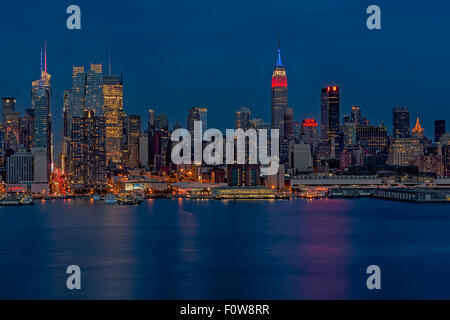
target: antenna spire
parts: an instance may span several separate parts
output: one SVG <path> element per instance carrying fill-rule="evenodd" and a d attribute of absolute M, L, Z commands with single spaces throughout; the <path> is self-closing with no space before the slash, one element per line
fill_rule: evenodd
<path fill-rule="evenodd" d="M 111 76 L 111 50 L 109 47 L 109 76 Z"/>
<path fill-rule="evenodd" d="M 42 88 L 42 75 L 43 71 L 42 54 L 42 46 L 41 44 L 40 57 L 40 74 L 39 87 Z"/>
<path fill-rule="evenodd" d="M 282 67 L 281 52 L 280 40 L 280 36 L 278 36 L 278 43 L 277 58 L 277 62 L 276 66 L 278 67 Z"/>
<path fill-rule="evenodd" d="M 45 69 L 45 75 L 47 75 L 47 58 L 46 43 L 46 39 L 45 42 L 45 47 L 44 56 L 45 66 L 44 71 Z"/>

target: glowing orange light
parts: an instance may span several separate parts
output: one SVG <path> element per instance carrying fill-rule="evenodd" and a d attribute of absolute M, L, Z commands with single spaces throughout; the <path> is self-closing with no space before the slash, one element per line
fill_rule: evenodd
<path fill-rule="evenodd" d="M 333 91 L 337 91 L 337 87 L 335 86 L 333 86 Z"/>

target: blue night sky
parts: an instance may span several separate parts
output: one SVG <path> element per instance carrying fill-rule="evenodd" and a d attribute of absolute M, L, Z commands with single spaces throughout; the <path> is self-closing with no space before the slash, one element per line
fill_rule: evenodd
<path fill-rule="evenodd" d="M 336 1 L 314 0 L 307 1 L 243 0 L 216 1 L 212 0 L 174 1 L 58 1 L 2 1 L 0 25 L 2 35 L 0 96 L 14 96 L 17 100 L 17 109 L 22 112 L 29 106 L 31 81 L 39 77 L 40 48 L 47 39 L 48 57 L 48 71 L 52 74 L 53 90 L 52 107 L 55 145 L 60 143 L 63 90 L 71 87 L 71 66 L 102 62 L 107 73 L 108 51 L 111 47 L 113 73 L 124 72 L 125 113 L 143 115 L 143 130 L 147 125 L 146 111 L 150 106 L 158 113 L 168 113 L 171 128 L 176 120 L 185 126 L 187 113 L 192 106 L 208 106 L 208 127 L 229 128 L 234 127 L 234 113 L 242 104 L 251 107 L 254 116 L 270 121 L 270 78 L 276 60 L 277 38 L 280 33 L 283 62 L 287 70 L 289 90 L 289 105 L 294 108 L 296 121 L 309 117 L 320 119 L 320 88 L 330 84 L 341 85 L 341 114 L 348 113 L 352 105 L 359 105 L 367 118 L 377 125 L 383 119 L 391 132 L 392 106 L 401 105 L 410 108 L 412 122 L 419 116 L 428 136 L 432 136 L 434 119 L 450 120 L 449 101 L 450 47 L 447 34 L 450 30 L 450 3 L 443 1 Z M 74 3 L 81 7 L 82 29 L 77 32 L 66 29 L 66 7 Z M 382 30 L 369 31 L 366 27 L 366 8 L 372 4 L 380 5 L 382 15 Z"/>

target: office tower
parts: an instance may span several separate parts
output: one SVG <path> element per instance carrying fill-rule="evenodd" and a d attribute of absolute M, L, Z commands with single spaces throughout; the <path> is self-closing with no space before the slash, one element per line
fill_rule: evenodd
<path fill-rule="evenodd" d="M 22 144 L 24 149 L 28 151 L 30 151 L 33 146 L 34 126 L 35 119 L 34 118 L 34 109 L 28 108 L 27 108 L 24 116 L 20 121 L 21 132 L 20 133 L 20 144 Z"/>
<path fill-rule="evenodd" d="M 34 109 L 34 123 L 33 146 L 35 148 L 45 150 L 47 167 L 46 176 L 43 173 L 39 182 L 47 182 L 50 176 L 52 164 L 52 138 L 51 127 L 52 123 L 51 108 L 52 87 L 51 86 L 51 76 L 47 71 L 47 66 L 46 47 L 45 45 L 44 58 L 44 66 L 42 60 L 42 50 L 41 53 L 40 78 L 32 82 L 31 97 L 32 105 L 32 109 Z M 41 151 L 39 154 L 43 154 Z"/>
<path fill-rule="evenodd" d="M 14 112 L 15 110 L 15 105 L 16 101 L 15 98 L 9 97 L 5 97 L 3 98 L 2 99 L 2 117 L 1 121 L 4 122 L 5 122 L 7 112 Z"/>
<path fill-rule="evenodd" d="M 20 113 L 15 111 L 7 111 L 5 114 L 5 120 L 3 124 L 3 128 L 5 148 L 15 151 L 17 151 L 19 147 L 20 141 L 21 128 Z"/>
<path fill-rule="evenodd" d="M 299 173 L 309 173 L 313 171 L 313 164 L 311 151 L 311 147 L 309 143 L 302 141 L 302 142 L 294 144 L 293 149 L 291 152 L 291 166 L 296 174 Z"/>
<path fill-rule="evenodd" d="M 33 157 L 33 182 L 38 183 L 48 183 L 48 179 L 49 179 L 48 173 L 46 169 L 48 168 L 48 157 L 47 150 L 44 148 L 34 147 L 30 149 Z"/>
<path fill-rule="evenodd" d="M 125 114 L 127 113 L 122 113 L 122 137 L 121 141 L 122 159 L 122 164 L 127 165 L 129 161 L 128 138 L 128 129 L 129 131 L 128 124 L 129 117 Z"/>
<path fill-rule="evenodd" d="M 252 114 L 250 109 L 244 106 L 241 106 L 240 110 L 237 111 L 235 115 L 235 128 L 238 129 L 242 129 L 245 131 L 252 127 L 252 123 L 251 122 L 252 118 Z"/>
<path fill-rule="evenodd" d="M 163 132 L 168 134 L 169 123 L 166 114 L 160 114 L 155 117 L 155 130 L 159 131 L 163 131 Z"/>
<path fill-rule="evenodd" d="M 139 166 L 142 167 L 147 167 L 149 164 L 149 149 L 148 151 L 149 143 L 149 135 L 147 134 L 141 134 L 139 138 Z"/>
<path fill-rule="evenodd" d="M 121 119 L 123 111 L 123 84 L 119 76 L 111 75 L 103 76 L 104 113 L 106 124 L 106 157 L 108 163 L 120 163 L 122 159 L 121 145 L 122 133 L 122 119 Z"/>
<path fill-rule="evenodd" d="M 357 125 L 360 125 L 362 121 L 361 111 L 359 107 L 357 106 L 352 106 L 351 115 L 351 122 L 352 122 Z"/>
<path fill-rule="evenodd" d="M 90 64 L 90 70 L 85 71 L 84 66 L 73 66 L 72 85 L 70 100 L 70 108 L 69 113 L 70 117 L 83 117 L 85 110 L 93 110 L 97 116 L 103 116 L 104 97 L 103 92 L 103 85 L 102 64 Z"/>
<path fill-rule="evenodd" d="M 72 190 L 83 192 L 83 191 L 102 190 L 106 188 L 106 128 L 105 117 L 101 116 L 96 116 L 94 110 L 84 111 L 83 117 L 71 117 L 70 161 L 69 180 L 71 184 Z"/>
<path fill-rule="evenodd" d="M 266 122 L 264 122 L 264 120 L 259 118 L 255 118 L 251 120 L 252 123 L 252 127 L 256 129 L 256 130 L 263 129 L 270 130 L 271 126 L 271 124 Z"/>
<path fill-rule="evenodd" d="M 441 136 L 446 133 L 446 124 L 445 120 L 436 120 L 434 123 L 434 140 L 436 143 L 439 142 Z"/>
<path fill-rule="evenodd" d="M 407 137 L 405 138 L 394 138 L 388 149 L 388 155 L 386 163 L 389 165 L 400 166 L 409 166 L 411 161 L 412 161 L 417 157 L 424 155 L 424 148 L 419 139 L 412 137 Z"/>
<path fill-rule="evenodd" d="M 127 129 L 128 137 L 128 146 L 129 160 L 127 164 L 129 168 L 137 168 L 139 165 L 139 139 L 141 132 L 141 115 L 129 115 L 128 120 L 128 131 Z"/>
<path fill-rule="evenodd" d="M 343 143 L 345 148 L 356 145 L 356 136 L 357 124 L 352 121 L 348 121 L 343 123 L 342 129 L 343 137 Z"/>
<path fill-rule="evenodd" d="M 202 121 L 202 132 L 206 131 L 207 127 L 207 108 L 202 108 L 194 107 L 189 111 L 187 119 L 187 129 L 191 134 L 192 139 L 194 136 L 194 122 L 197 121 Z"/>
<path fill-rule="evenodd" d="M 6 167 L 6 179 L 7 183 L 20 183 L 31 182 L 33 179 L 33 158 L 31 153 L 22 149 L 7 158 Z"/>
<path fill-rule="evenodd" d="M 412 130 L 412 136 L 416 138 L 420 139 L 424 138 L 424 130 L 421 126 L 420 123 L 419 118 L 418 116 L 416 122 L 415 126 Z"/>
<path fill-rule="evenodd" d="M 70 139 L 71 133 L 70 129 L 71 125 L 70 111 L 71 90 L 64 90 L 63 99 L 63 131 L 61 149 L 61 168 L 63 175 L 67 175 L 69 168 L 69 164 L 70 158 L 69 160 L 70 148 Z"/>
<path fill-rule="evenodd" d="M 149 131 L 153 131 L 155 126 L 155 114 L 154 110 L 150 109 L 148 111 L 148 129 Z"/>
<path fill-rule="evenodd" d="M 273 71 L 272 79 L 271 92 L 271 127 L 274 129 L 279 129 L 281 139 L 284 139 L 285 135 L 285 116 L 288 105 L 288 89 L 286 72 L 285 68 L 282 63 L 281 58 L 281 49 L 279 48 L 277 52 L 277 61 L 276 66 Z"/>
<path fill-rule="evenodd" d="M 360 145 L 371 154 L 376 154 L 376 153 L 385 151 L 387 144 L 387 128 L 380 124 L 380 126 L 362 125 L 356 127 L 356 142 Z"/>
<path fill-rule="evenodd" d="M 410 136 L 410 116 L 408 108 L 404 107 L 395 107 L 393 110 L 393 134 L 394 138 L 405 138 Z"/>
<path fill-rule="evenodd" d="M 285 117 L 285 137 L 288 141 L 289 140 L 293 139 L 294 133 L 294 118 L 293 109 L 288 107 L 286 110 Z"/>
<path fill-rule="evenodd" d="M 329 86 L 322 89 L 321 92 L 321 136 L 323 140 L 328 140 L 336 136 L 340 128 L 340 96 L 339 87 L 335 86 Z"/>
<path fill-rule="evenodd" d="M 200 121 L 202 121 L 202 130 L 204 133 L 207 129 L 207 108 L 198 108 L 197 107 L 200 118 Z"/>

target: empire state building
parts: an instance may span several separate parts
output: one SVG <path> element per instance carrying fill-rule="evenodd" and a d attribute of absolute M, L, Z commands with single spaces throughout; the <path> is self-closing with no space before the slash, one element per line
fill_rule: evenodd
<path fill-rule="evenodd" d="M 272 79 L 271 92 L 271 125 L 272 129 L 279 129 L 280 134 L 280 138 L 284 139 L 285 135 L 285 117 L 288 105 L 288 92 L 286 70 L 282 63 L 281 58 L 281 51 L 282 50 L 278 49 L 277 54 L 277 62 L 276 66 L 273 71 Z"/>

